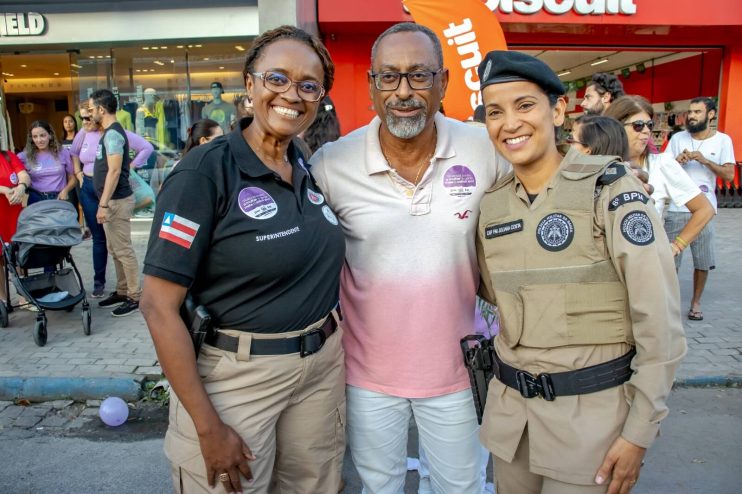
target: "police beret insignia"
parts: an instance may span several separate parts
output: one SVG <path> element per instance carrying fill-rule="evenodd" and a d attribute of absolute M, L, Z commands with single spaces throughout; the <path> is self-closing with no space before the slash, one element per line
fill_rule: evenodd
<path fill-rule="evenodd" d="M 621 222 L 621 231 L 625 239 L 634 245 L 643 246 L 651 244 L 654 240 L 654 233 L 652 224 L 650 219 L 646 213 L 642 211 L 633 211 L 626 215 Z"/>
<path fill-rule="evenodd" d="M 543 218 L 539 223 L 536 230 L 537 239 L 540 245 L 548 251 L 555 252 L 563 250 L 570 245 L 574 237 L 574 226 L 570 218 L 563 214 L 559 213 L 552 213 Z"/>

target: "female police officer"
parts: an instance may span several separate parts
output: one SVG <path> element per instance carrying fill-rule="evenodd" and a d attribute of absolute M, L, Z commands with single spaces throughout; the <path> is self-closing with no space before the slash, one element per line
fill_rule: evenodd
<path fill-rule="evenodd" d="M 227 492 L 267 492 L 272 484 L 283 492 L 337 492 L 345 444 L 343 427 L 345 411 L 343 353 L 332 312 L 337 303 L 339 274 L 344 256 L 344 240 L 337 221 L 290 140 L 313 123 L 321 97 L 332 87 L 334 67 L 322 43 L 297 28 L 284 26 L 258 36 L 247 55 L 244 72 L 247 94 L 253 102 L 254 119 L 244 119 L 236 130 L 190 152 L 166 180 L 159 197 L 144 269 L 145 277 L 141 306 L 163 369 L 171 383 L 170 422 L 165 444 L 176 492 L 210 492 L 217 480 Z M 188 290 L 198 304 L 203 304 L 212 315 L 218 331 L 202 347 L 197 361 L 179 309 Z"/>
<path fill-rule="evenodd" d="M 516 52 L 490 52 L 479 67 L 488 134 L 499 152 L 512 163 L 514 173 L 489 190 L 482 199 L 477 242 L 484 297 L 499 306 L 502 327 L 495 341 L 498 368 L 489 388 L 481 439 L 494 455 L 498 494 L 547 493 L 627 493 L 635 483 L 644 453 L 657 435 L 660 421 L 667 413 L 666 401 L 676 368 L 686 349 L 680 320 L 678 285 L 668 243 L 655 241 L 663 226 L 639 183 L 615 157 L 585 156 L 572 149 L 564 158 L 556 151 L 554 128 L 562 124 L 566 105 L 560 80 L 541 60 Z"/>

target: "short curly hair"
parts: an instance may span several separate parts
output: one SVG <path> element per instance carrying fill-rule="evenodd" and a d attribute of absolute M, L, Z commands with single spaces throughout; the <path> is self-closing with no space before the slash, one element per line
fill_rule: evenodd
<path fill-rule="evenodd" d="M 263 33 L 256 38 L 247 52 L 243 72 L 243 79 L 247 81 L 247 76 L 255 71 L 254 66 L 265 48 L 274 42 L 285 39 L 294 40 L 305 44 L 311 48 L 317 55 L 320 59 L 324 74 L 323 85 L 325 93 L 329 93 L 334 81 L 334 64 L 328 51 L 320 40 L 301 29 L 294 26 L 284 25 Z"/>
<path fill-rule="evenodd" d="M 601 96 L 607 92 L 611 94 L 611 101 L 613 101 L 620 97 L 626 95 L 621 81 L 614 75 L 605 73 L 597 73 L 592 75 L 592 79 L 588 86 L 593 86 L 596 92 L 601 95 Z"/>

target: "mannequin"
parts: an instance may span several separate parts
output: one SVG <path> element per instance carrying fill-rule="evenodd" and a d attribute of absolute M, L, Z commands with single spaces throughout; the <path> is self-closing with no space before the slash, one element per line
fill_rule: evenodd
<path fill-rule="evenodd" d="M 131 115 L 128 111 L 124 110 L 120 98 L 118 94 L 116 94 L 116 98 L 118 103 L 118 109 L 116 113 L 116 119 L 122 126 L 126 130 L 132 132 L 134 131 L 134 127 L 131 119 Z"/>
<path fill-rule="evenodd" d="M 144 89 L 144 103 L 137 109 L 136 118 L 136 133 L 140 135 L 159 148 L 157 149 L 162 149 L 167 147 L 165 140 L 165 129 L 166 123 L 163 106 L 163 102 L 158 98 L 156 89 L 151 88 Z"/>
<path fill-rule="evenodd" d="M 216 81 L 211 83 L 211 91 L 213 100 L 203 108 L 201 118 L 208 118 L 217 122 L 225 133 L 229 132 L 231 122 L 234 116 L 234 105 L 228 103 L 222 100 L 222 96 L 224 92 L 223 86 L 220 82 Z"/>

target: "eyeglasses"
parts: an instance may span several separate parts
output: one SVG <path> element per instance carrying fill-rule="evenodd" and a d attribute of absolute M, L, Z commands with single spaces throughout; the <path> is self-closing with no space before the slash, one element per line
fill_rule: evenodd
<path fill-rule="evenodd" d="M 652 132 L 654 125 L 654 120 L 647 120 L 645 121 L 639 120 L 636 121 L 623 123 L 626 126 L 631 126 L 635 132 L 641 132 L 645 126 Z"/>
<path fill-rule="evenodd" d="M 439 69 L 435 71 L 416 71 L 405 73 L 387 71 L 377 73 L 369 72 L 370 76 L 374 79 L 375 87 L 381 91 L 393 91 L 397 90 L 401 83 L 402 78 L 405 78 L 411 89 L 418 90 L 430 89 L 433 85 L 434 80 L 436 75 L 440 73 L 443 69 Z"/>
<path fill-rule="evenodd" d="M 278 72 L 267 71 L 263 72 L 252 73 L 252 75 L 263 80 L 264 87 L 271 91 L 279 94 L 287 92 L 293 85 L 297 85 L 297 93 L 302 100 L 309 102 L 314 102 L 318 101 L 324 96 L 325 92 L 323 86 L 319 82 L 310 80 L 306 81 L 293 81 L 285 75 Z"/>
<path fill-rule="evenodd" d="M 92 117 L 88 116 L 81 116 L 81 119 L 84 121 L 91 121 Z"/>
<path fill-rule="evenodd" d="M 566 138 L 566 142 L 571 145 L 574 144 L 578 144 L 582 146 L 587 147 L 585 144 L 577 140 L 571 135 L 570 135 Z"/>

